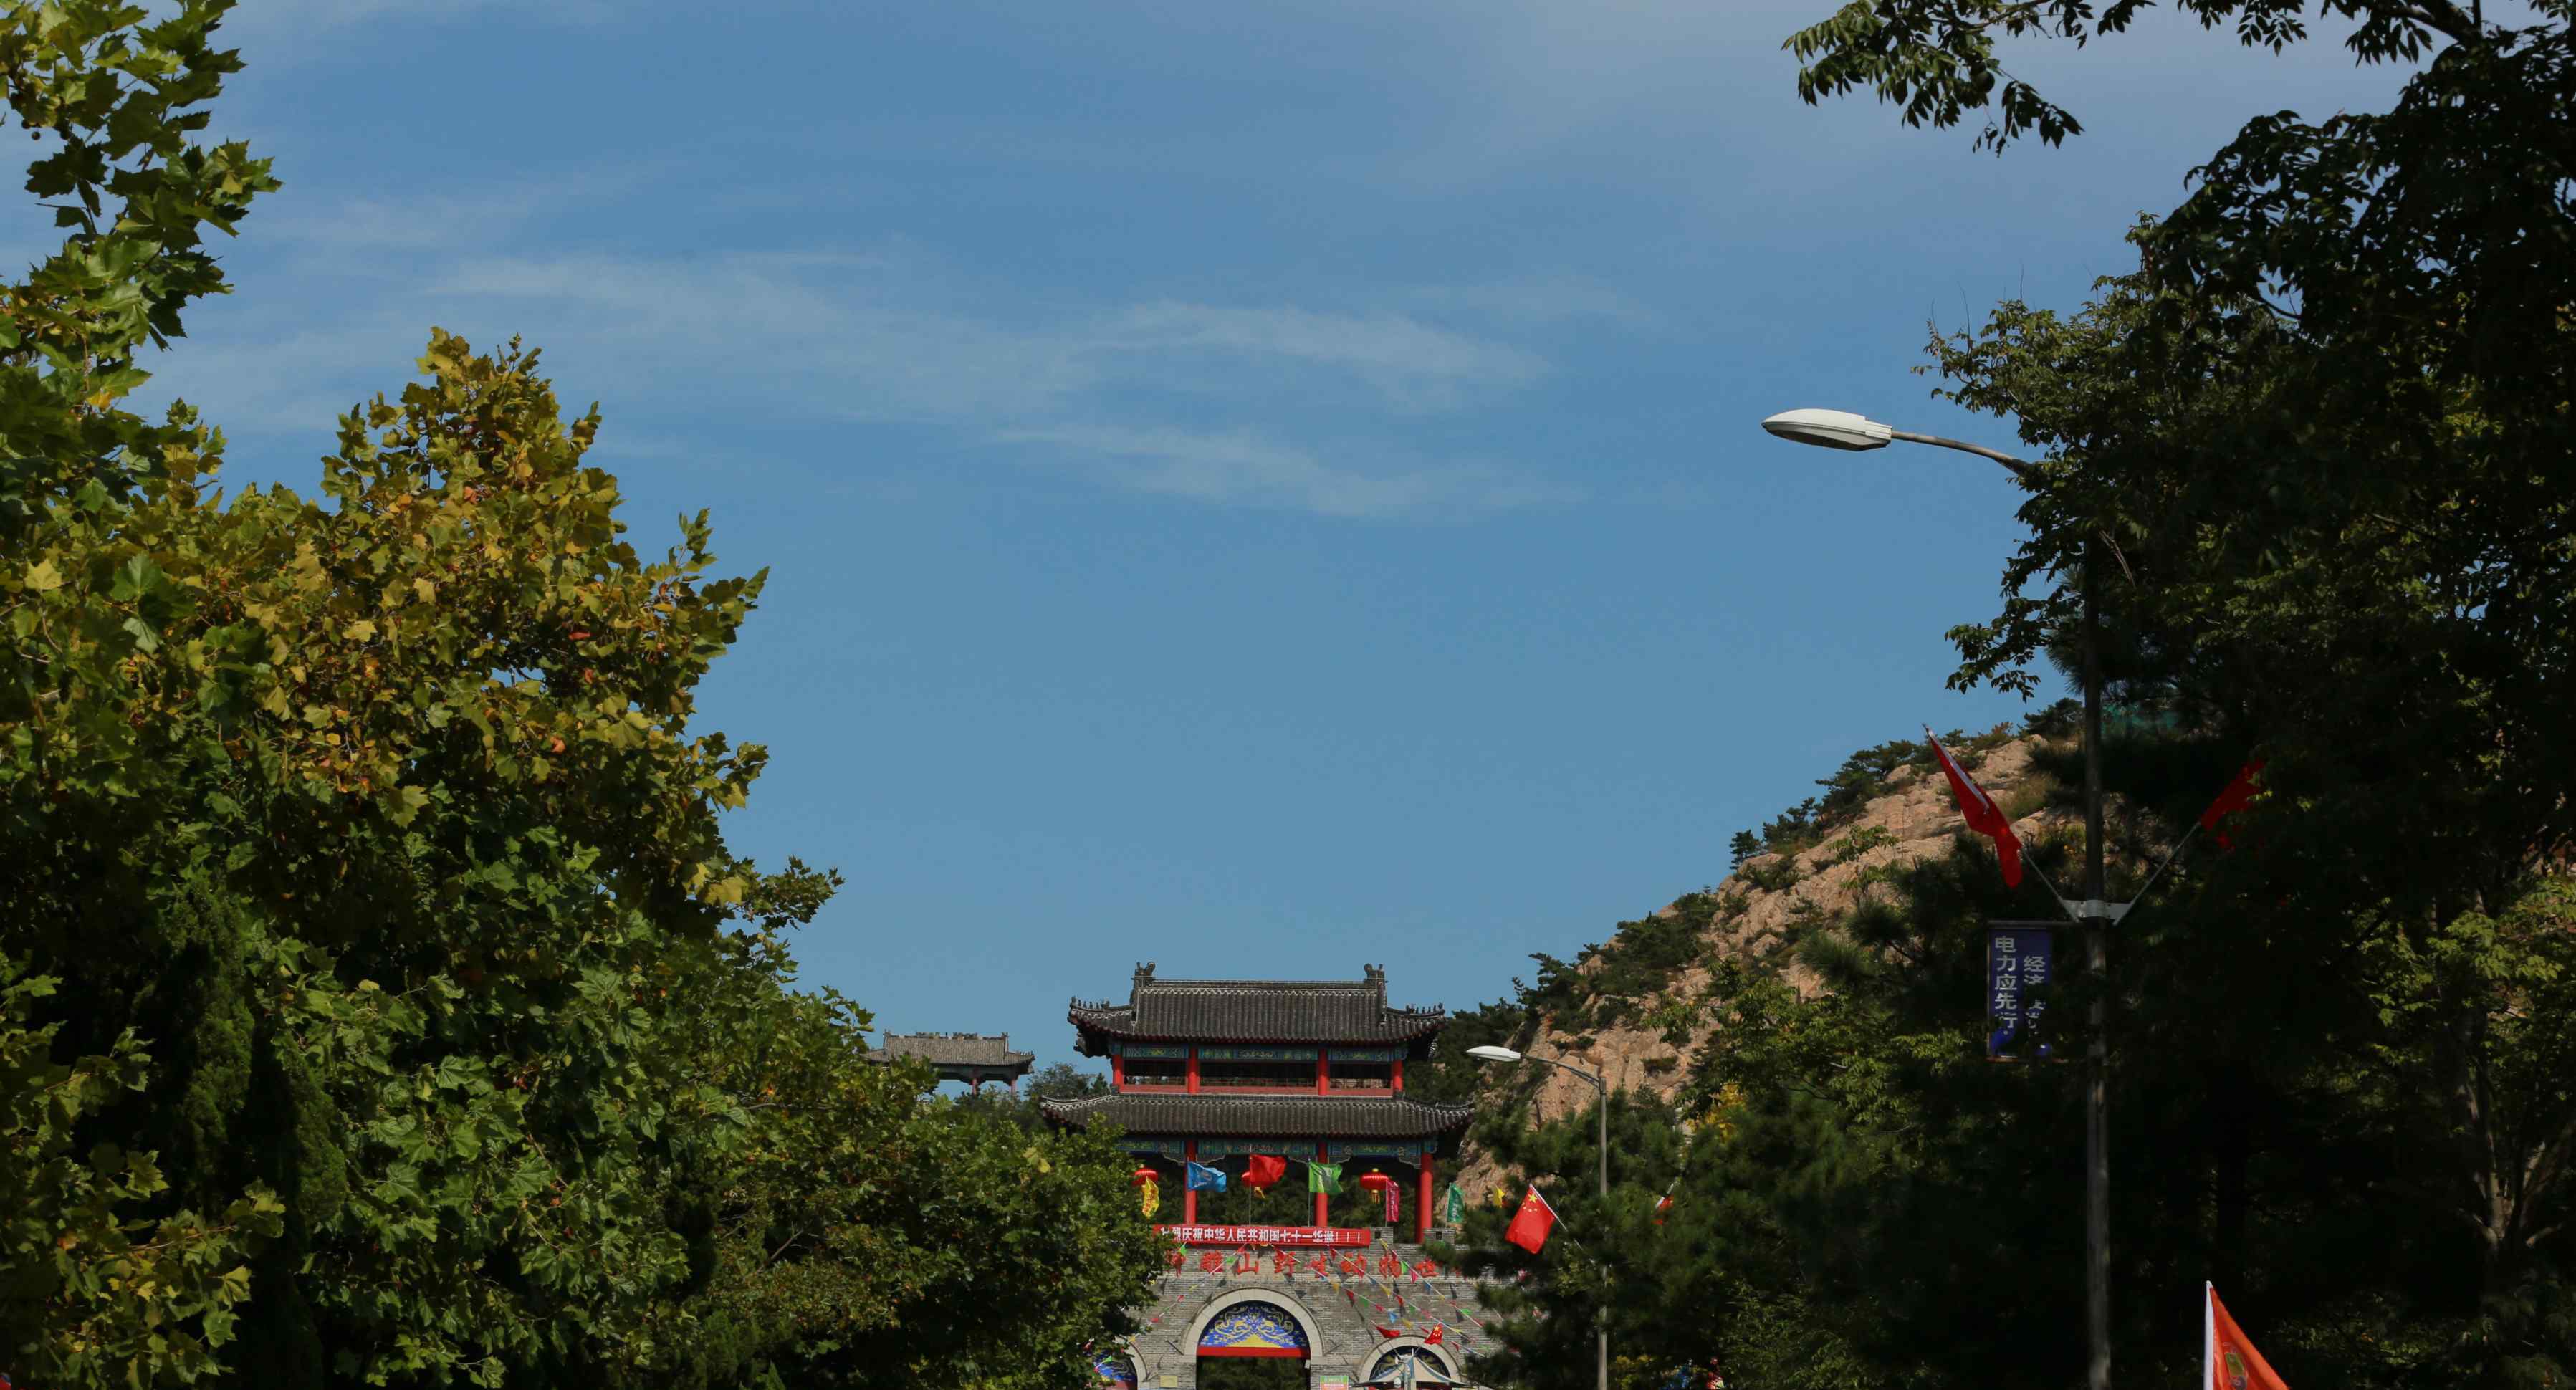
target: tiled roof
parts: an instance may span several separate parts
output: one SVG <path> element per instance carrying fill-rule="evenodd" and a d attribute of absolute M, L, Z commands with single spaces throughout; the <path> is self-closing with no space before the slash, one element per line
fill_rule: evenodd
<path fill-rule="evenodd" d="M 1129 1133 L 1259 1137 L 1384 1138 L 1425 1138 L 1463 1126 L 1472 1117 L 1472 1106 L 1423 1103 L 1399 1096 L 1377 1099 L 1113 1094 L 1066 1101 L 1043 1101 L 1040 1106 L 1047 1119 L 1063 1125 L 1081 1125 L 1098 1115 L 1112 1121 Z"/>
<path fill-rule="evenodd" d="M 1025 1067 L 1033 1061 L 1033 1053 L 1010 1051 L 1007 1035 L 982 1035 L 965 1033 L 904 1035 L 888 1034 L 884 1035 L 884 1046 L 869 1053 L 872 1061 L 887 1061 L 902 1057 L 918 1057 L 937 1066 L 977 1066 L 993 1068 Z"/>
<path fill-rule="evenodd" d="M 1155 1040 L 1362 1044 L 1412 1041 L 1438 1031 L 1447 1021 L 1444 1008 L 1398 1008 L 1387 1005 L 1384 972 L 1372 965 L 1361 980 L 1313 981 L 1157 980 L 1148 965 L 1138 967 L 1128 1003 L 1070 1001 L 1068 1018 L 1078 1029 L 1123 1038 Z"/>

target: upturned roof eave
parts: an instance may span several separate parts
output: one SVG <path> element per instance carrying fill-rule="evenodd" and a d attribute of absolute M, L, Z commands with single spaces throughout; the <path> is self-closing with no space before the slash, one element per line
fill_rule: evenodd
<path fill-rule="evenodd" d="M 1077 1007 L 1068 1010 L 1068 1021 L 1081 1031 L 1126 1041 L 1188 1043 L 1220 1042 L 1253 1045 L 1358 1046 L 1414 1041 L 1439 1031 L 1450 1021 L 1445 1012 L 1431 1013 L 1389 1009 L 1385 1017 L 1404 1021 L 1405 1027 L 1372 1035 L 1284 1036 L 1257 1034 L 1226 1034 L 1221 1038 L 1209 1035 L 1142 1029 L 1120 1022 L 1113 1016 L 1126 1014 L 1126 1010 L 1092 1011 Z"/>

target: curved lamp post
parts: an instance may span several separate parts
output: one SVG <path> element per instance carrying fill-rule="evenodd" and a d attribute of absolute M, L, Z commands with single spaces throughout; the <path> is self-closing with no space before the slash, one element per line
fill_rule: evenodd
<path fill-rule="evenodd" d="M 1470 1047 L 1466 1053 L 1480 1061 L 1496 1064 L 1517 1064 L 1524 1061 L 1539 1062 L 1554 1067 L 1586 1080 L 1597 1092 L 1598 1190 L 1606 1212 L 1608 1194 L 1606 1118 L 1607 1108 L 1606 1085 L 1600 1076 L 1552 1059 L 1531 1057 L 1509 1048 L 1489 1045 Z M 1597 1323 L 1597 1390 L 1609 1390 L 1609 1340 L 1607 1326 L 1607 1290 Z"/>
<path fill-rule="evenodd" d="M 2091 1390 L 2110 1390 L 2106 1007 L 2103 990 L 2095 989 L 2088 1016 L 2092 1033 L 2086 1107 L 2086 1159 L 2088 1379 Z M 2088 967 L 2100 981 L 2107 970 L 2107 921 L 2100 752 L 2101 725 L 2098 629 L 2089 545 L 2082 586 L 2083 751 L 2085 774 L 2086 867 L 2080 915 L 2086 926 Z M 1925 444 L 1977 455 L 1997 462 L 2025 481 L 2036 482 L 2034 466 L 2020 458 L 1970 443 L 1898 430 L 1849 411 L 1798 408 L 1763 419 L 1763 430 L 1792 442 L 1853 451 L 1881 448 L 1894 441 Z"/>

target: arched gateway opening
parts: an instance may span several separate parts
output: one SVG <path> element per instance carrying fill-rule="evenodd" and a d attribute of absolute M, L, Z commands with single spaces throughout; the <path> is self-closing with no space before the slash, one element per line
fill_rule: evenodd
<path fill-rule="evenodd" d="M 1307 1364 L 1313 1352 L 1316 1334 L 1312 1316 L 1273 1290 L 1244 1291 L 1216 1302 L 1199 1317 L 1195 1339 L 1195 1382 L 1203 1390 L 1302 1390 L 1308 1385 Z"/>

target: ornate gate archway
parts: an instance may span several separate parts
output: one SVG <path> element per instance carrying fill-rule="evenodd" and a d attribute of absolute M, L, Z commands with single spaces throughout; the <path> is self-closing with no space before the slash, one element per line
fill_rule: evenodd
<path fill-rule="evenodd" d="M 1406 1336 L 1378 1344 L 1362 1357 L 1352 1380 L 1353 1390 L 1363 1386 L 1378 1387 L 1404 1385 L 1402 1373 L 1409 1361 L 1416 1374 L 1414 1383 L 1425 1390 L 1468 1383 L 1447 1347 L 1430 1345 L 1417 1336 Z"/>
<path fill-rule="evenodd" d="M 1305 1363 L 1322 1343 L 1321 1328 L 1312 1313 L 1286 1292 L 1273 1288 L 1252 1288 L 1231 1292 L 1213 1301 L 1194 1319 L 1186 1344 L 1199 1359 L 1244 1357 L 1290 1359 Z"/>

